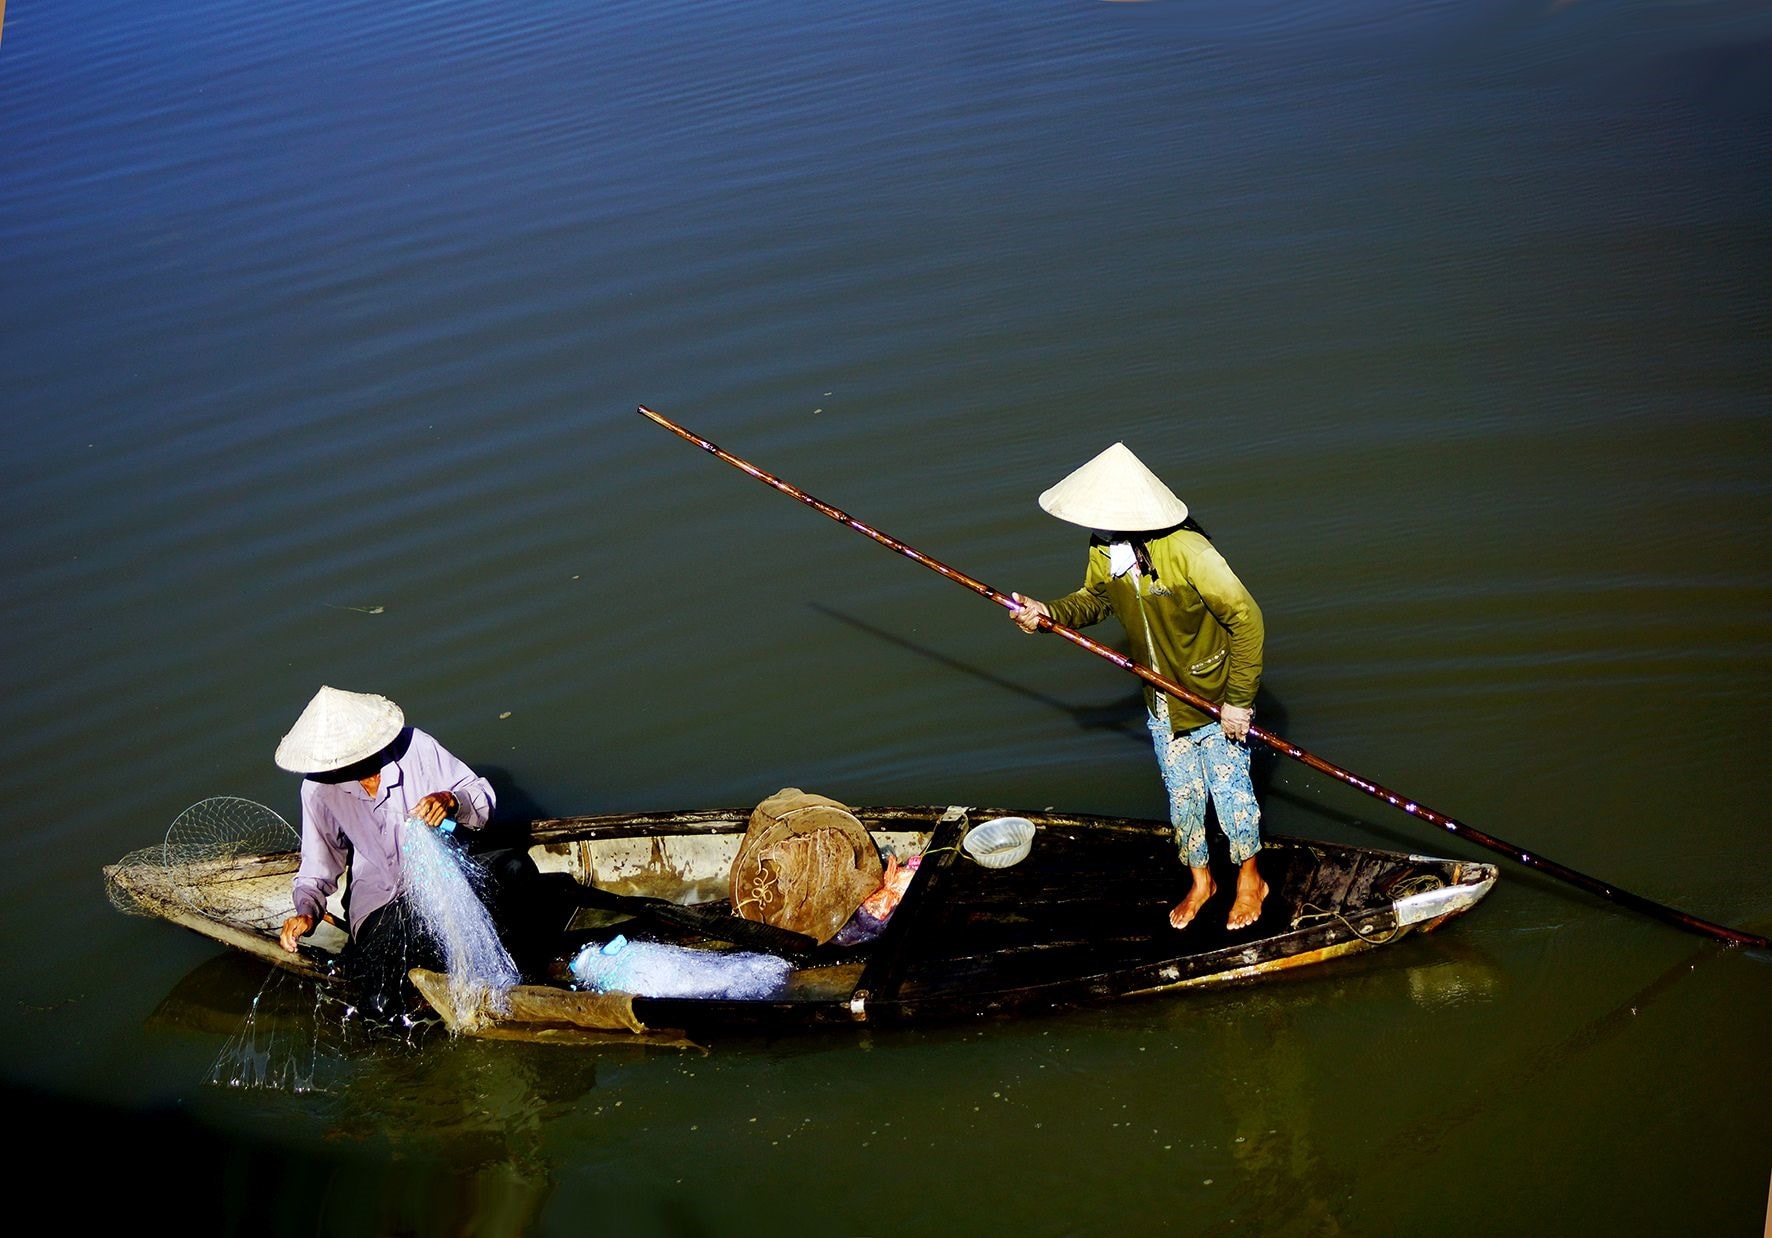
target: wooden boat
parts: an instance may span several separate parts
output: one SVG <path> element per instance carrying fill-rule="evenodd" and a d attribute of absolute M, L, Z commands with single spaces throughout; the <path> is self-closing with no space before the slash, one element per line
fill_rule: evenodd
<path fill-rule="evenodd" d="M 1490 864 L 1281 837 L 1266 838 L 1259 865 L 1271 890 L 1258 923 L 1238 932 L 1224 927 L 1235 876 L 1226 865 L 1215 898 L 1185 931 L 1170 929 L 1166 917 L 1187 881 L 1164 821 L 952 806 L 851 808 L 886 855 L 922 857 L 910 884 L 878 937 L 853 947 L 824 944 L 731 914 L 727 879 L 750 818 L 749 808 L 584 816 L 532 822 L 530 854 L 563 897 L 557 967 L 507 990 L 496 1006 L 459 1010 L 446 975 L 415 969 L 413 983 L 454 1033 L 536 1041 L 604 1040 L 610 1032 L 673 1037 L 732 1027 L 772 1028 L 924 1022 L 1068 1008 L 1251 980 L 1387 945 L 1434 929 L 1480 902 L 1497 879 Z M 345 936 L 324 923 L 295 955 L 276 942 L 299 857 L 294 849 L 141 861 L 142 852 L 104 869 L 114 905 L 171 922 L 284 968 L 326 979 Z M 579 950 L 617 935 L 709 951 L 768 950 L 792 964 L 784 985 L 762 1000 L 597 992 L 579 988 L 566 964 Z M 985 867 L 960 844 L 971 827 L 1005 815 L 1026 818 L 1036 829 L 1026 857 L 1006 867 Z"/>

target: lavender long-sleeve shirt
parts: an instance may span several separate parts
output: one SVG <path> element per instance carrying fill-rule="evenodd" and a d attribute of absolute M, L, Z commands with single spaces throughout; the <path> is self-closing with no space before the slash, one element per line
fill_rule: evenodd
<path fill-rule="evenodd" d="M 301 785 L 302 829 L 301 863 L 292 887 L 294 911 L 319 921 L 348 864 L 350 916 L 352 931 L 399 893 L 402 868 L 401 829 L 414 804 L 432 792 L 452 791 L 458 799 L 457 826 L 477 831 L 488 823 L 496 801 L 491 785 L 421 729 L 409 727 L 384 751 L 380 786 L 373 800 L 356 779 L 327 783 L 309 775 Z"/>

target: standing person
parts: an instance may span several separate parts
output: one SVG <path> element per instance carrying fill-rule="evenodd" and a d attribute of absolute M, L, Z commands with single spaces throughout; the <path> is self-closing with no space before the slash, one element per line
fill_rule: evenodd
<path fill-rule="evenodd" d="M 1041 617 L 1076 630 L 1115 615 L 1128 634 L 1137 661 L 1219 707 L 1218 720 L 1147 683 L 1145 690 L 1149 726 L 1167 793 L 1178 847 L 1192 874 L 1192 886 L 1168 916 L 1174 929 L 1186 928 L 1217 891 L 1210 869 L 1205 817 L 1209 798 L 1239 873 L 1227 927 L 1236 931 L 1256 923 L 1268 889 L 1258 870 L 1260 812 L 1251 781 L 1247 737 L 1262 669 L 1264 630 L 1261 609 L 1178 497 L 1121 443 L 1116 443 L 1039 496 L 1040 506 L 1053 516 L 1092 531 L 1082 588 L 1047 604 L 1015 592 L 1012 619 L 1024 632 L 1039 632 Z"/>
<path fill-rule="evenodd" d="M 324 915 L 328 899 L 345 876 L 344 910 L 350 941 L 342 959 L 365 1007 L 376 1017 L 396 1017 L 407 1007 L 406 974 L 410 966 L 438 966 L 437 952 L 402 893 L 403 861 L 401 830 L 409 818 L 434 828 L 451 819 L 462 830 L 480 832 L 491 819 L 497 799 L 490 784 L 423 730 L 406 725 L 401 707 L 385 697 L 322 686 L 281 742 L 273 758 L 281 769 L 303 775 L 301 862 L 291 890 L 294 912 L 282 925 L 279 944 L 292 954 Z M 496 884 L 514 886 L 535 865 L 525 855 L 502 855 L 487 865 Z"/>

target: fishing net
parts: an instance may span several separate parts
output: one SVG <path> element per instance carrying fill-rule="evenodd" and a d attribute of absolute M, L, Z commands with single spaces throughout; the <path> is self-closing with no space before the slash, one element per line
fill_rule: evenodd
<path fill-rule="evenodd" d="M 778 996 L 792 971 L 789 961 L 760 952 L 702 950 L 666 943 L 631 941 L 619 934 L 608 943 L 586 945 L 568 966 L 580 986 L 598 993 L 628 993 L 636 996 L 744 1000 L 765 1000 Z"/>
<path fill-rule="evenodd" d="M 272 965 L 242 1010 L 234 1010 L 235 989 L 195 1004 L 195 1019 L 207 1029 L 216 1017 L 235 1016 L 235 1025 L 211 1067 L 206 1082 L 216 1086 L 306 1093 L 332 1091 L 346 1084 L 353 1061 L 372 1048 L 413 1045 L 441 1024 L 437 1016 L 422 1010 L 397 1025 L 360 1018 L 352 993 L 333 982 L 340 976 L 331 947 L 303 944 L 295 955 L 283 952 L 276 942 L 283 920 L 292 913 L 291 886 L 300 861 L 300 832 L 270 807 L 240 797 L 218 796 L 194 803 L 175 818 L 161 842 L 132 852 L 103 870 L 110 903 L 122 912 L 181 923 Z M 174 1010 L 190 1005 L 168 999 Z"/>
<path fill-rule="evenodd" d="M 869 895 L 880 887 L 883 873 L 878 847 L 857 818 L 839 801 L 795 788 L 785 788 L 756 806 L 729 875 L 732 909 L 738 916 L 799 932 L 822 944 L 832 939 Z"/>
<path fill-rule="evenodd" d="M 259 929 L 278 923 L 287 911 L 287 889 L 299 856 L 300 833 L 270 807 L 242 798 L 222 795 L 195 802 L 178 815 L 159 844 L 130 853 L 105 870 L 107 895 L 115 908 L 129 914 L 164 917 L 169 911 L 184 908 L 206 916 Z M 266 908 L 266 883 L 280 884 L 285 899 Z"/>
<path fill-rule="evenodd" d="M 188 860 L 233 858 L 246 854 L 266 854 L 299 849 L 300 833 L 272 808 L 240 797 L 223 796 L 206 798 L 185 809 L 170 826 L 162 846 L 165 862 L 169 865 Z"/>
<path fill-rule="evenodd" d="M 508 991 L 520 980 L 517 967 L 498 934 L 483 899 L 489 879 L 485 869 L 463 850 L 444 841 L 438 831 L 411 819 L 403 827 L 402 845 L 405 857 L 405 898 L 447 965 L 447 998 L 452 1006 L 451 1027 L 472 1032 L 489 1019 L 508 1012 Z"/>
<path fill-rule="evenodd" d="M 281 1091 L 296 1094 L 332 1092 L 348 1083 L 350 1062 L 364 1051 L 388 1040 L 388 1027 L 349 1017 L 350 1007 L 334 985 L 275 966 L 268 966 L 261 984 L 212 1063 L 205 1081 L 209 1085 L 241 1090 Z"/>

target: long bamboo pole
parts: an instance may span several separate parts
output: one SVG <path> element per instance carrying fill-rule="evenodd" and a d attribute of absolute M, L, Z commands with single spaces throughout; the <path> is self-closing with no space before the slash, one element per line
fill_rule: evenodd
<path fill-rule="evenodd" d="M 1252 725 L 1249 738 L 1404 812 L 1540 872 L 1677 927 L 1721 940 L 1731 945 L 1765 948 L 1772 945 L 1766 937 L 1709 922 L 1593 877 L 1481 831 L 1326 760 L 1285 739 Z M 1013 612 L 1021 606 L 1010 596 L 886 534 L 698 436 L 643 404 L 636 409 L 640 414 L 754 478 Z M 1213 717 L 1219 717 L 1219 707 L 1154 670 L 1072 628 L 1041 617 L 1039 626 L 1127 671 Z"/>

